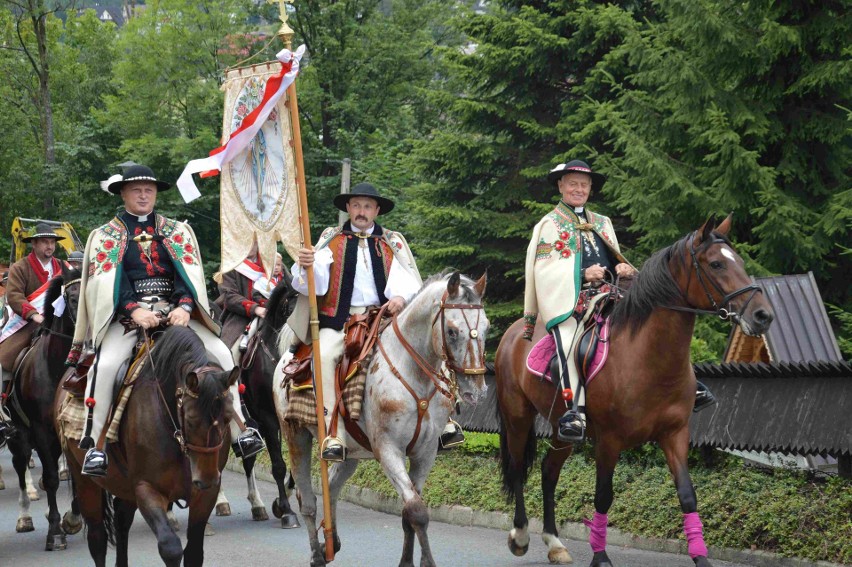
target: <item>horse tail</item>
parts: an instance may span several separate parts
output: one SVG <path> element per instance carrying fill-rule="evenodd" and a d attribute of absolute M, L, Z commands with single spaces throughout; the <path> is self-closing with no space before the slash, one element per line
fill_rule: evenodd
<path fill-rule="evenodd" d="M 500 451 L 501 464 L 502 490 L 506 497 L 506 501 L 510 503 L 516 498 L 516 487 L 523 487 L 527 483 L 528 477 L 536 456 L 537 442 L 534 425 L 529 428 L 524 448 L 523 463 L 520 467 L 512 459 L 508 446 L 507 429 L 502 415 L 498 407 L 497 414 L 499 425 Z"/>
<path fill-rule="evenodd" d="M 116 545 L 116 537 L 115 520 L 113 500 L 113 496 L 105 490 L 102 490 L 102 502 L 103 524 L 105 535 L 109 544 L 114 548 Z"/>

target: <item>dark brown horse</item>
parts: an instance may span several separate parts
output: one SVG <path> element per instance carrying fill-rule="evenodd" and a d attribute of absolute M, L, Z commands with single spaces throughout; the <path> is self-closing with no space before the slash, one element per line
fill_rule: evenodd
<path fill-rule="evenodd" d="M 15 381 L 12 406 L 21 410 L 10 409 L 17 433 L 8 440 L 21 491 L 19 499 L 20 511 L 16 528 L 18 532 L 33 531 L 33 522 L 30 513 L 25 480 L 32 450 L 36 450 L 43 467 L 43 487 L 47 494 L 49 509 L 47 519 L 49 525 L 45 549 L 49 551 L 66 549 L 66 533 L 77 533 L 82 527 L 76 500 L 72 500 L 72 510 L 60 519 L 56 498 L 59 482 L 58 459 L 62 452 L 59 438 L 54 427 L 53 402 L 57 385 L 64 371 L 64 360 L 70 348 L 75 324 L 80 287 L 80 275 L 77 270 L 65 268 L 62 274 L 54 278 L 45 294 L 44 322 L 30 351 L 21 362 Z M 66 305 L 60 315 L 55 313 L 53 304 L 60 296 Z"/>
<path fill-rule="evenodd" d="M 105 566 L 107 542 L 115 542 L 117 554 L 116 566 L 128 566 L 127 548 L 128 535 L 136 509 L 140 511 L 157 538 L 160 556 L 167 566 L 179 567 L 182 557 L 186 566 L 202 566 L 204 529 L 215 503 L 229 446 L 228 423 L 233 411 L 228 389 L 238 377 L 238 369 L 228 372 L 210 363 L 203 343 L 190 328 L 172 327 L 165 331 L 142 368 L 124 412 L 117 442 L 109 445 L 110 470 L 105 478 L 82 476 L 80 470 L 85 451 L 77 447 L 77 440 L 68 438 L 65 451 L 76 486 L 81 511 L 88 528 L 87 536 L 90 553 L 97 567 Z M 181 541 L 168 522 L 166 512 L 169 502 L 185 500 L 189 507 L 186 548 L 181 550 Z M 61 388 L 55 397 L 57 408 L 66 395 Z"/>
<path fill-rule="evenodd" d="M 613 501 L 613 472 L 622 450 L 655 440 L 665 453 L 683 513 L 688 552 L 698 567 L 709 566 L 694 490 L 687 467 L 690 419 L 696 388 L 689 349 L 697 313 L 713 313 L 736 322 L 750 336 L 764 333 L 773 319 L 772 308 L 743 269 L 743 262 L 726 238 L 732 224 L 730 216 L 716 228 L 712 218 L 699 229 L 651 257 L 613 312 L 610 352 L 607 363 L 587 389 L 588 432 L 594 440 L 596 460 L 595 518 L 590 522 L 590 543 L 594 554 L 591 567 L 612 567 L 606 552 L 607 513 Z M 533 344 L 546 334 L 543 325 L 538 326 L 532 343 L 522 339 L 523 321 L 517 321 L 506 331 L 498 347 L 495 364 L 499 410 L 502 422 L 501 452 L 504 489 L 509 499 L 515 499 L 514 529 L 509 534 L 509 547 L 516 556 L 526 553 L 529 541 L 523 487 L 535 457 L 536 442 L 533 425 L 537 413 L 547 418 L 555 432 L 564 407 L 553 384 L 541 380 L 526 370 L 526 358 Z M 570 555 L 558 538 L 554 510 L 554 493 L 561 468 L 573 447 L 558 441 L 554 433 L 551 446 L 542 463 L 542 488 L 544 499 L 544 538 L 552 562 L 570 563 Z"/>
<path fill-rule="evenodd" d="M 281 520 L 281 528 L 288 529 L 300 527 L 297 515 L 292 511 L 288 499 L 288 492 L 294 488 L 295 482 L 287 473 L 287 468 L 281 453 L 282 446 L 281 431 L 274 404 L 273 383 L 273 373 L 280 357 L 278 342 L 278 334 L 292 311 L 298 294 L 289 286 L 289 277 L 275 288 L 268 301 L 266 317 L 259 322 L 256 338 L 257 346 L 241 375 L 241 381 L 245 388 L 242 399 L 248 411 L 250 419 L 264 438 L 271 462 L 271 471 L 278 489 L 278 496 L 272 504 L 273 515 Z M 256 456 L 242 460 L 246 476 L 250 479 Z"/>

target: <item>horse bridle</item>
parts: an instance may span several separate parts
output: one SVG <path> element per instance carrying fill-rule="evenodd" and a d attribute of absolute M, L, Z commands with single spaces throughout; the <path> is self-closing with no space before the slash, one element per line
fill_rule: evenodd
<path fill-rule="evenodd" d="M 696 249 L 694 245 L 694 232 L 685 243 L 684 248 L 689 250 L 692 267 L 705 294 L 712 306 L 713 310 L 679 306 L 667 306 L 669 309 L 696 313 L 717 315 L 723 320 L 731 319 L 734 323 L 738 323 L 742 315 L 757 292 L 763 291 L 755 282 L 727 294 L 721 288 L 702 267 L 696 256 L 703 246 Z M 729 308 L 731 300 L 748 292 L 752 293 L 739 311 L 733 311 Z M 715 237 L 705 243 L 707 248 L 714 243 L 728 244 L 724 239 Z M 721 302 L 717 303 L 711 291 L 708 287 L 708 282 L 712 287 L 722 298 Z M 687 269 L 688 274 L 685 288 L 688 292 L 691 281 L 692 269 Z M 681 290 L 681 295 L 684 301 L 689 304 L 685 292 Z M 687 259 L 685 251 L 682 255 L 686 263 Z"/>
<path fill-rule="evenodd" d="M 479 337 L 478 326 L 484 307 L 480 304 L 446 303 L 450 291 L 445 291 L 442 297 L 438 311 L 432 321 L 433 328 L 440 315 L 442 341 L 441 356 L 447 368 L 454 373 L 458 372 L 467 375 L 483 375 L 486 371 L 484 358 L 485 354 L 484 337 Z M 467 362 L 469 354 L 471 359 L 479 358 L 473 362 L 477 365 L 472 367 L 458 365 L 452 352 L 447 346 L 446 323 L 446 316 L 445 311 L 449 309 L 456 309 L 460 310 L 469 330 L 469 337 L 472 341 L 468 343 L 468 353 L 463 360 L 463 364 Z M 477 315 L 475 325 L 471 325 L 465 312 L 470 310 L 476 310 Z M 473 350 L 473 342 L 479 347 L 478 357 Z"/>
<path fill-rule="evenodd" d="M 188 455 L 190 451 L 203 454 L 217 453 L 223 445 L 224 436 L 220 434 L 218 444 L 210 446 L 210 439 L 211 431 L 219 426 L 219 419 L 214 420 L 208 429 L 206 439 L 207 445 L 203 446 L 187 443 L 183 433 L 185 421 L 185 416 L 183 399 L 184 395 L 197 399 L 198 395 L 193 392 L 187 387 L 178 386 L 175 391 L 175 397 L 178 410 L 178 416 L 176 421 L 165 398 L 160 382 L 154 379 L 161 400 L 174 430 L 173 436 L 180 446 L 181 452 Z M 212 371 L 221 371 L 218 367 L 207 365 L 196 369 L 193 372 L 200 377 Z M 155 369 L 154 362 L 150 352 L 150 348 L 146 348 L 146 355 L 151 366 Z M 216 399 L 223 399 L 229 394 L 227 388 L 216 397 Z M 151 339 L 145 329 L 145 340 L 150 344 Z"/>

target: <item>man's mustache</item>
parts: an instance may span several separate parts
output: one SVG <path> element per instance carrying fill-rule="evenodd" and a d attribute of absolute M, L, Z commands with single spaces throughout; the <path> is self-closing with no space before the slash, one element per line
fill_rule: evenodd
<path fill-rule="evenodd" d="M 368 220 L 367 217 L 361 215 L 357 215 L 355 220 Z"/>

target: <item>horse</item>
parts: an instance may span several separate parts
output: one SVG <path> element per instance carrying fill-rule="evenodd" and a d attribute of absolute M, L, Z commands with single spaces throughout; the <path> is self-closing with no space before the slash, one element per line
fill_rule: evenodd
<path fill-rule="evenodd" d="M 124 411 L 116 443 L 107 445 L 111 464 L 107 476 L 100 478 L 81 475 L 81 468 L 85 452 L 69 437 L 64 449 L 75 484 L 82 514 L 86 523 L 89 551 L 97 567 L 105 566 L 107 542 L 115 543 L 117 555 L 116 566 L 128 566 L 128 534 L 137 508 L 157 537 L 159 553 L 166 566 L 177 567 L 183 562 L 190 567 L 202 565 L 204 530 L 215 503 L 229 449 L 228 421 L 234 412 L 228 389 L 237 379 L 239 370 L 225 371 L 210 361 L 202 340 L 188 327 L 169 327 L 158 340 L 143 363 Z M 166 510 L 169 502 L 184 500 L 189 508 L 186 548 L 181 550 L 181 541 L 167 519 Z M 66 393 L 60 388 L 56 394 L 55 406 L 60 408 Z"/>
<path fill-rule="evenodd" d="M 665 454 L 683 513 L 688 552 L 698 567 L 709 567 L 695 492 L 688 471 L 689 418 L 693 408 L 696 382 L 690 358 L 690 343 L 697 314 L 710 313 L 735 322 L 747 335 L 758 336 L 765 332 L 773 319 L 773 311 L 757 285 L 753 283 L 727 237 L 731 227 L 731 216 L 716 227 L 712 216 L 702 227 L 652 255 L 612 311 L 609 358 L 587 389 L 586 404 L 589 436 L 594 440 L 596 466 L 595 513 L 591 523 L 590 543 L 593 552 L 592 567 L 612 567 L 606 552 L 607 513 L 613 501 L 613 472 L 622 451 L 649 441 L 657 442 Z M 534 343 L 545 335 L 544 325 L 538 324 L 532 343 L 522 339 L 523 321 L 517 321 L 504 333 L 496 353 L 495 366 L 500 432 L 501 466 L 504 494 L 515 503 L 514 523 L 507 542 L 513 555 L 525 555 L 529 544 L 528 524 L 522 490 L 536 455 L 535 418 L 537 413 L 548 420 L 554 432 L 564 407 L 557 387 L 534 376 L 526 368 L 527 357 Z M 541 466 L 544 513 L 543 536 L 551 562 L 570 563 L 570 555 L 558 537 L 555 521 L 554 492 L 562 466 L 573 447 L 558 440 L 555 433 Z"/>
<path fill-rule="evenodd" d="M 420 494 L 435 460 L 440 436 L 458 399 L 474 405 L 485 395 L 484 342 L 489 323 L 481 302 L 487 280 L 485 274 L 476 282 L 455 272 L 450 275 L 442 273 L 427 280 L 419 292 L 379 335 L 372 359 L 366 366 L 365 393 L 359 422 L 366 446 L 362 446 L 347 432 L 349 452 L 345 461 L 330 466 L 329 481 L 332 517 L 322 520 L 332 536 L 335 551 L 341 547 L 336 524 L 336 505 L 342 485 L 355 472 L 359 459 L 376 458 L 403 500 L 402 522 L 404 538 L 401 566 L 413 566 L 414 534 L 418 537 L 421 548 L 421 567 L 435 566 L 427 536 L 428 512 Z M 312 567 L 327 565 L 317 536 L 316 519 L 316 496 L 311 485 L 311 444 L 317 428 L 284 419 L 287 403 L 283 388 L 276 388 L 276 408 L 288 445 L 292 471 L 300 498 L 300 507 L 310 541 Z M 410 461 L 410 469 L 406 470 L 406 456 Z"/>
<path fill-rule="evenodd" d="M 266 318 L 260 319 L 257 329 L 255 350 L 244 357 L 241 382 L 245 387 L 242 398 L 247 410 L 247 418 L 254 423 L 264 439 L 271 462 L 271 471 L 278 489 L 278 495 L 272 505 L 273 515 L 281 520 L 281 527 L 286 530 L 300 527 L 297 515 L 291 509 L 287 495 L 294 485 L 294 481 L 287 473 L 287 468 L 281 453 L 282 444 L 281 433 L 274 403 L 273 386 L 273 374 L 279 359 L 278 335 L 295 305 L 295 298 L 299 294 L 292 289 L 287 279 L 274 289 L 268 300 Z M 266 510 L 254 483 L 253 469 L 257 456 L 242 460 L 249 486 L 249 499 L 252 504 L 253 519 L 267 520 Z M 250 355 L 250 361 L 244 360 Z"/>
<path fill-rule="evenodd" d="M 49 509 L 47 519 L 49 524 L 45 550 L 54 551 L 67 549 L 66 534 L 78 533 L 82 526 L 76 499 L 72 499 L 72 508 L 61 519 L 56 498 L 60 479 L 58 462 L 62 452 L 59 437 L 54 426 L 53 403 L 54 394 L 64 370 L 64 360 L 70 348 L 75 324 L 80 287 L 80 272 L 64 266 L 63 273 L 54 277 L 45 293 L 44 322 L 30 350 L 20 363 L 14 385 L 14 398 L 23 415 L 11 408 L 11 414 L 17 433 L 10 438 L 8 444 L 13 456 L 13 465 L 18 475 L 20 492 L 19 499 L 20 510 L 16 528 L 17 532 L 34 531 L 33 521 L 29 512 L 30 498 L 27 488 L 30 459 L 33 448 L 37 452 L 43 468 L 42 485 L 47 494 Z M 65 307 L 61 313 L 56 313 L 53 304 L 60 296 L 64 301 Z"/>

